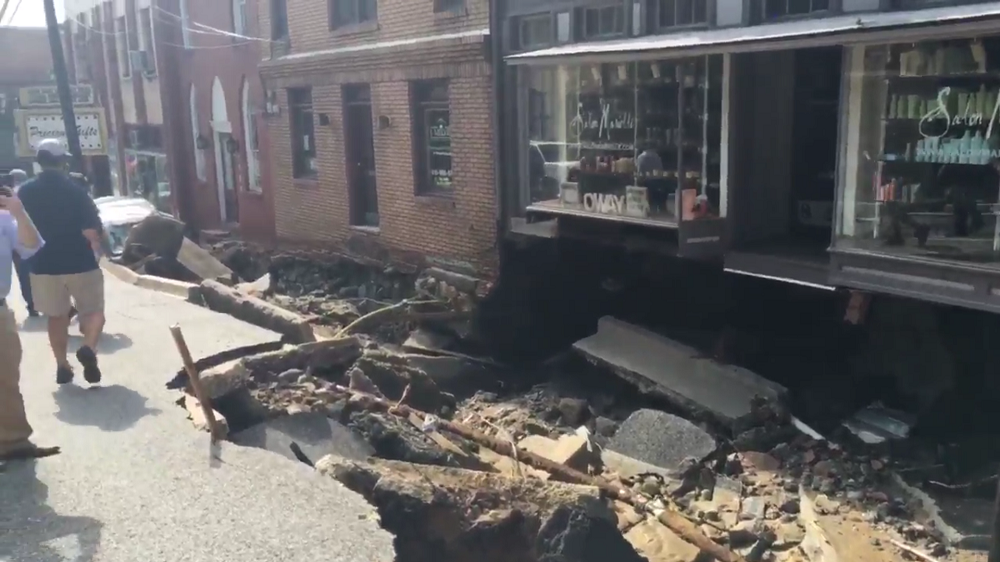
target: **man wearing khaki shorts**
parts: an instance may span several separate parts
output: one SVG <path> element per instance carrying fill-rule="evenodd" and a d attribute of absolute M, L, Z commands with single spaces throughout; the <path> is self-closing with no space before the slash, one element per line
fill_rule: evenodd
<path fill-rule="evenodd" d="M 57 363 L 56 381 L 59 385 L 71 382 L 75 374 L 67 358 L 68 330 L 72 308 L 78 309 L 84 342 L 75 354 L 83 369 L 84 380 L 93 384 L 101 381 L 96 352 L 104 323 L 104 285 L 103 274 L 98 264 L 101 224 L 96 204 L 64 171 L 68 153 L 60 140 L 46 139 L 38 143 L 36 159 L 43 171 L 19 189 L 19 197 L 46 244 L 30 261 L 32 293 L 36 310 L 47 317 L 50 344 Z"/>
<path fill-rule="evenodd" d="M 0 194 L 0 463 L 10 460 L 42 457 L 59 453 L 59 448 L 40 448 L 30 441 L 33 431 L 26 417 L 24 400 L 20 390 L 20 365 L 22 357 L 22 349 L 14 314 L 7 306 L 6 300 L 11 287 L 13 255 L 26 259 L 36 253 L 43 244 L 36 228 L 9 186 L 5 186 Z"/>

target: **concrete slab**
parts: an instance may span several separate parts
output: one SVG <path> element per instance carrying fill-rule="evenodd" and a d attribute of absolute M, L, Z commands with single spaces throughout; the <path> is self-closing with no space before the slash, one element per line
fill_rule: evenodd
<path fill-rule="evenodd" d="M 717 447 L 714 438 L 701 428 L 682 418 L 661 411 L 644 409 L 635 412 L 623 423 L 608 445 L 608 449 L 672 472 L 679 471 L 685 459 L 692 458 L 700 461 L 715 451 Z"/>
<path fill-rule="evenodd" d="M 176 260 L 200 278 L 205 280 L 232 279 L 233 272 L 210 253 L 188 239 L 183 238 Z"/>
<path fill-rule="evenodd" d="M 597 333 L 574 344 L 574 349 L 593 362 L 611 369 L 617 374 L 636 385 L 645 393 L 666 399 L 696 416 L 706 416 L 737 434 L 752 425 L 751 402 L 756 395 L 771 403 L 780 403 L 788 392 L 784 387 L 739 367 L 721 364 L 704 356 L 695 349 L 655 333 L 610 317 L 605 317 L 599 320 Z"/>
<path fill-rule="evenodd" d="M 273 419 L 232 435 L 231 440 L 238 445 L 261 448 L 280 454 L 292 460 L 297 460 L 291 448 L 293 442 L 297 444 L 305 455 L 314 463 L 325 456 L 331 454 L 351 460 L 364 460 L 373 455 L 375 451 L 365 440 L 348 428 L 322 414 L 314 413 L 301 413 Z"/>

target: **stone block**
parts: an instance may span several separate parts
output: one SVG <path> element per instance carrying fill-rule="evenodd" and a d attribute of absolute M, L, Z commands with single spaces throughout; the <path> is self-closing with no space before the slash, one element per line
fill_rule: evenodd
<path fill-rule="evenodd" d="M 679 472 L 687 458 L 700 461 L 714 452 L 717 447 L 715 439 L 703 429 L 680 417 L 656 410 L 643 409 L 635 412 L 624 422 L 606 447 L 611 450 L 674 473 Z"/>

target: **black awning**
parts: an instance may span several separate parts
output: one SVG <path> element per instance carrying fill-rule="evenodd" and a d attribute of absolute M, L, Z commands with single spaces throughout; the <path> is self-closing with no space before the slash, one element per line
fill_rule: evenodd
<path fill-rule="evenodd" d="M 639 60 L 741 51 L 759 51 L 865 42 L 912 40 L 949 36 L 961 33 L 984 34 L 1000 31 L 1000 2 L 988 2 L 974 5 L 881 13 L 866 13 L 742 27 L 690 31 L 612 41 L 573 44 L 510 55 L 505 58 L 509 64 L 550 64 L 585 60 L 589 62 L 617 62 L 624 59 Z"/>

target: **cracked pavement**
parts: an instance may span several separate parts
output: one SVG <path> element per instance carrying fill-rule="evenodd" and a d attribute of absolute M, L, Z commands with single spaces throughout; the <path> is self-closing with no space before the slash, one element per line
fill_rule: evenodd
<path fill-rule="evenodd" d="M 394 558 L 391 535 L 380 528 L 373 508 L 364 499 L 306 466 L 270 452 L 223 443 L 222 463 L 210 462 L 208 434 L 195 431 L 184 410 L 174 404 L 179 395 L 163 387 L 181 363 L 168 328 L 179 323 L 195 359 L 229 348 L 278 339 L 275 334 L 166 295 L 131 286 L 106 273 L 107 328 L 99 353 L 104 379 L 100 388 L 87 389 L 79 367 L 75 383 L 61 388 L 55 384 L 55 364 L 48 347 L 44 319 L 28 319 L 16 283 L 8 300 L 20 320 L 24 356 L 21 367 L 22 391 L 38 445 L 62 447 L 62 455 L 27 463 L 8 463 L 0 476 L 0 562 L 126 562 L 311 561 L 321 560 L 389 562 Z M 70 355 L 81 342 L 76 321 L 71 327 Z"/>

